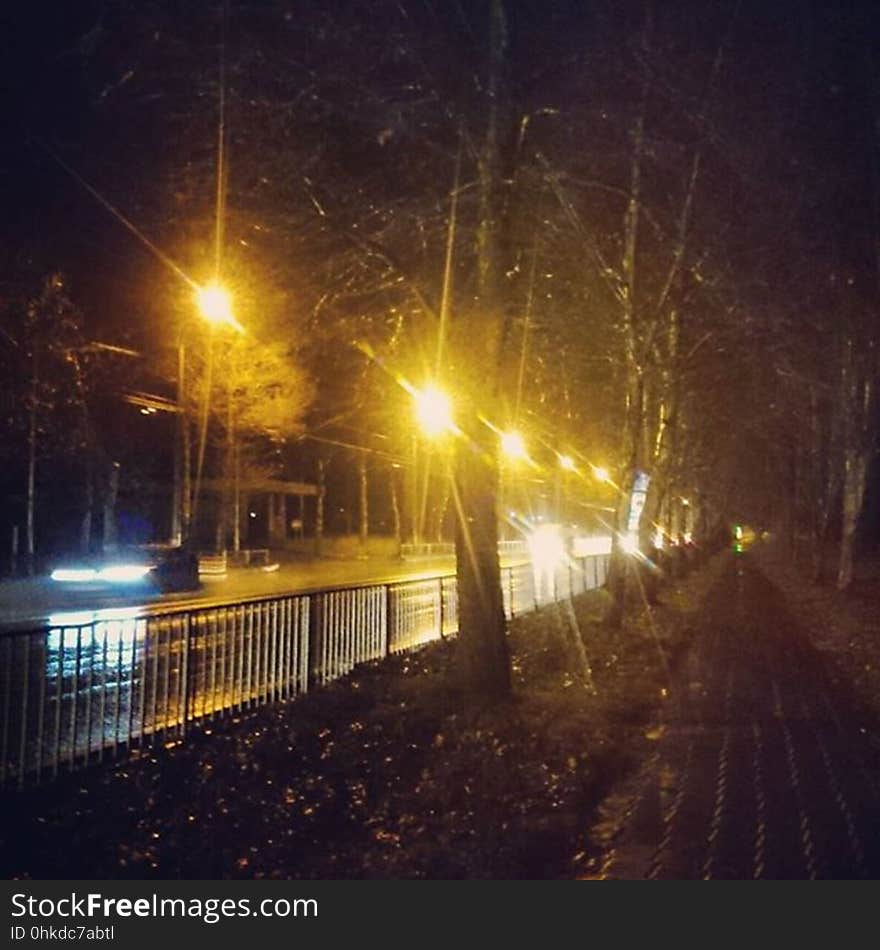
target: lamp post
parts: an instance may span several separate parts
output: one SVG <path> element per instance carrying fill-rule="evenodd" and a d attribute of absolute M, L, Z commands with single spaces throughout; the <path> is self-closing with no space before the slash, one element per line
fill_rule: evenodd
<path fill-rule="evenodd" d="M 427 439 L 433 442 L 440 439 L 447 433 L 457 431 L 453 417 L 452 399 L 434 383 L 430 383 L 419 389 L 410 389 L 414 402 L 414 412 L 419 431 Z M 425 461 L 425 482 L 420 505 L 419 488 L 419 442 L 416 431 L 412 437 L 412 542 L 418 543 L 421 536 L 421 524 L 427 502 L 428 482 L 430 475 L 427 455 Z"/>
<path fill-rule="evenodd" d="M 177 431 L 177 450 L 175 454 L 174 477 L 174 505 L 172 517 L 171 538 L 173 544 L 180 546 L 188 541 L 191 517 L 191 479 L 190 434 L 187 414 L 185 410 L 185 377 L 186 359 L 185 346 L 181 338 L 178 344 L 177 389 L 177 406 L 178 410 Z"/>
<path fill-rule="evenodd" d="M 231 298 L 227 290 L 218 284 L 212 283 L 196 289 L 196 300 L 200 315 L 210 324 L 208 355 L 203 398 L 200 416 L 196 474 L 194 490 L 190 491 L 191 473 L 188 424 L 183 411 L 181 449 L 183 455 L 181 503 L 181 528 L 184 540 L 189 542 L 197 517 L 206 444 L 212 385 L 215 328 L 226 325 L 241 334 L 245 330 L 233 314 Z M 182 341 L 179 348 L 179 364 L 178 395 L 183 410 L 185 357 L 184 345 Z"/>

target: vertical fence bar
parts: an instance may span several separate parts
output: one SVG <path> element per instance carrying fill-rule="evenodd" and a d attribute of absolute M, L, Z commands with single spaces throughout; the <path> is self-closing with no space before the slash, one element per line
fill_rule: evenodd
<path fill-rule="evenodd" d="M 268 701 L 270 694 L 270 680 L 271 676 L 270 669 L 271 625 L 270 616 L 271 608 L 269 604 L 264 603 L 262 614 L 263 641 L 262 674 L 263 681 L 262 694 L 262 702 L 264 703 Z"/>
<path fill-rule="evenodd" d="M 139 684 L 140 734 L 138 740 L 139 749 L 143 749 L 147 718 L 147 683 L 149 667 L 151 624 L 149 619 L 146 619 L 144 629 L 143 654 L 141 659 L 140 680 Z"/>
<path fill-rule="evenodd" d="M 353 600 L 345 593 L 340 591 L 336 596 L 338 608 L 336 637 L 339 647 L 337 657 L 337 662 L 334 679 L 343 675 L 346 671 L 351 653 L 350 632 L 350 625 L 349 618 Z"/>
<path fill-rule="evenodd" d="M 77 706 L 77 697 L 79 689 L 79 684 L 81 663 L 82 627 L 76 627 L 75 672 L 71 693 L 71 730 L 69 760 L 69 767 L 72 772 L 75 766 L 78 733 L 77 726 L 78 711 Z"/>
<path fill-rule="evenodd" d="M 181 690 L 182 694 L 180 732 L 181 739 L 185 736 L 188 722 L 190 717 L 190 693 L 192 634 L 191 630 L 192 616 L 188 611 L 183 617 L 183 634 L 181 648 Z"/>
<path fill-rule="evenodd" d="M 63 645 L 63 630 L 61 630 L 58 650 L 58 657 L 56 675 L 56 697 L 54 749 L 52 764 L 52 777 L 56 778 L 58 774 L 61 755 L 61 744 L 62 716 L 64 697 L 63 672 L 63 658 L 64 654 Z M 5 728 L 5 716 L 4 718 L 4 730 Z M 11 667 L 9 673 L 11 674 Z"/>
<path fill-rule="evenodd" d="M 103 632 L 101 650 L 102 659 L 100 668 L 101 676 L 100 708 L 99 719 L 99 741 L 98 746 L 99 760 L 103 760 L 106 729 L 106 701 L 108 670 L 108 634 L 107 625 L 103 624 L 99 627 Z M 91 674 L 94 667 L 95 645 L 99 628 L 98 624 L 94 624 L 91 629 L 92 645 L 90 652 L 90 682 L 86 694 L 86 717 L 88 725 L 86 739 L 86 759 L 88 760 L 90 754 L 91 738 L 91 695 L 92 691 L 91 680 Z"/>
<path fill-rule="evenodd" d="M 35 757 L 36 779 L 39 783 L 42 769 L 45 715 L 46 685 L 46 675 L 45 664 L 41 662 L 39 672 L 39 690 L 37 714 L 37 724 L 35 748 Z M 34 644 L 38 642 L 35 638 L 27 637 L 29 641 L 33 639 Z"/>
<path fill-rule="evenodd" d="M 209 721 L 214 721 L 217 706 L 217 667 L 218 645 L 220 634 L 220 625 L 219 620 L 220 608 L 212 610 L 210 617 L 211 628 L 210 639 L 210 699 L 207 714 Z"/>
<path fill-rule="evenodd" d="M 281 674 L 281 701 L 286 702 L 292 697 L 291 687 L 293 666 L 293 605 L 291 597 L 283 600 L 282 631 L 283 659 Z"/>
<path fill-rule="evenodd" d="M 290 697 L 290 673 L 291 665 L 290 661 L 291 649 L 291 603 L 289 598 L 285 598 L 281 603 L 281 637 L 280 696 L 282 703 Z"/>
<path fill-rule="evenodd" d="M 385 656 L 390 656 L 393 636 L 394 608 L 392 590 L 392 585 L 388 584 L 384 588 L 385 592 L 386 610 L 386 615 L 384 643 L 382 645 L 382 651 Z"/>
<path fill-rule="evenodd" d="M 278 682 L 278 666 L 278 601 L 272 601 L 269 606 L 270 616 L 270 637 L 271 655 L 270 653 L 271 687 L 268 696 L 270 702 L 276 701 L 278 694 L 277 690 Z"/>
<path fill-rule="evenodd" d="M 171 627 L 170 623 L 165 623 L 164 626 L 166 631 L 165 660 L 163 679 L 163 718 L 162 722 L 163 742 L 167 737 L 169 722 L 170 673 L 171 659 Z"/>
<path fill-rule="evenodd" d="M 129 683 L 128 712 L 127 748 L 130 752 L 132 746 L 134 727 L 135 695 L 135 676 L 137 657 L 137 648 L 138 634 L 141 627 L 141 621 L 135 619 L 132 623 L 131 649 Z"/>
<path fill-rule="evenodd" d="M 365 588 L 351 593 L 351 611 L 349 637 L 351 645 L 350 665 L 349 669 L 353 669 L 362 659 L 362 644 L 363 630 L 367 620 L 368 592 Z"/>
<path fill-rule="evenodd" d="M 299 681 L 300 657 L 302 649 L 301 634 L 301 603 L 299 598 L 291 597 L 289 604 L 290 639 L 289 646 L 289 677 L 288 698 L 293 698 L 299 694 Z"/>
<path fill-rule="evenodd" d="M 253 606 L 252 615 L 253 660 L 252 675 L 253 682 L 252 697 L 252 706 L 259 705 L 261 697 L 261 686 L 262 680 L 261 676 L 262 660 L 262 619 L 263 609 L 261 603 Z"/>
<path fill-rule="evenodd" d="M 347 617 L 348 598 L 340 591 L 334 594 L 335 620 L 333 634 L 333 640 L 335 644 L 335 658 L 332 679 L 338 679 L 344 671 L 348 651 L 347 634 L 348 630 Z"/>
<path fill-rule="evenodd" d="M 237 702 L 234 708 L 237 712 L 241 712 L 244 703 L 245 681 L 245 638 L 247 611 L 246 604 L 238 607 L 236 625 L 236 638 L 237 644 L 236 648 L 237 664 L 236 680 L 237 696 Z"/>
<path fill-rule="evenodd" d="M 250 709 L 252 705 L 253 687 L 253 606 L 249 604 L 245 608 L 245 619 L 244 632 L 246 636 L 246 656 L 242 658 L 245 665 L 246 671 L 244 675 L 244 680 L 246 692 L 246 697 L 244 701 L 245 708 Z"/>
<path fill-rule="evenodd" d="M 357 590 L 349 593 L 347 597 L 349 604 L 347 624 L 347 638 L 349 645 L 349 657 L 346 672 L 350 672 L 358 662 L 360 658 L 358 629 L 363 621 L 364 590 Z"/>
<path fill-rule="evenodd" d="M 335 600 L 332 593 L 322 596 L 322 622 L 321 626 L 322 632 L 323 657 L 322 670 L 322 684 L 332 679 L 336 655 L 335 633 L 337 629 Z"/>
<path fill-rule="evenodd" d="M 14 639 L 12 635 L 2 636 L 4 660 L 2 667 L 4 674 L 4 683 L 2 713 L 2 729 L 0 729 L 0 788 L 6 783 L 9 749 L 9 717 L 11 704 L 12 682 L 12 674 L 14 653 L 13 646 Z"/>
<path fill-rule="evenodd" d="M 26 635 L 20 638 L 24 646 L 23 654 L 24 660 L 23 669 L 21 713 L 20 742 L 18 769 L 18 782 L 19 788 L 23 787 L 26 769 L 26 753 L 28 717 L 27 712 L 29 693 L 29 639 Z"/>
<path fill-rule="evenodd" d="M 320 662 L 320 655 L 321 645 L 319 639 L 318 602 L 319 594 L 308 594 L 309 606 L 308 629 L 307 633 L 309 654 L 307 685 L 309 689 L 318 683 L 317 673 Z"/>
<path fill-rule="evenodd" d="M 437 600 L 438 634 L 440 639 L 445 639 L 444 628 L 444 580 L 442 576 L 438 578 Z"/>
<path fill-rule="evenodd" d="M 119 637 L 117 643 L 117 660 L 115 689 L 116 697 L 115 704 L 114 739 L 113 754 L 114 758 L 118 755 L 118 751 L 120 743 L 119 732 L 121 720 L 121 707 L 122 685 L 123 666 L 122 664 L 125 630 L 123 621 L 119 621 Z"/>
<path fill-rule="evenodd" d="M 219 696 L 216 702 L 221 719 L 226 716 L 230 708 L 230 704 L 227 693 L 229 680 L 227 668 L 231 653 L 230 639 L 231 619 L 233 608 L 226 606 L 221 609 L 222 622 L 220 626 L 220 645 L 219 674 L 218 678 L 219 684 L 218 692 Z"/>
<path fill-rule="evenodd" d="M 299 629 L 300 651 L 299 688 L 305 694 L 311 686 L 309 672 L 311 667 L 313 642 L 311 638 L 311 632 L 314 610 L 314 601 L 312 595 L 307 595 L 300 603 L 305 615 L 300 614 Z"/>
<path fill-rule="evenodd" d="M 149 732 L 151 746 L 155 743 L 156 735 L 158 728 L 157 716 L 159 671 L 159 656 L 161 645 L 161 619 L 154 626 L 155 640 L 152 651 L 153 661 L 153 667 L 150 688 L 150 728 Z"/>
<path fill-rule="evenodd" d="M 93 624 L 90 628 L 90 646 L 88 656 L 88 680 L 85 690 L 85 717 L 84 730 L 86 738 L 86 761 L 90 758 L 92 727 L 92 698 L 95 691 L 95 662 L 97 634 L 97 625 Z M 103 687 L 103 678 L 101 682 Z"/>
<path fill-rule="evenodd" d="M 340 615 L 340 596 L 335 592 L 329 596 L 330 606 L 328 613 L 332 621 L 327 633 L 330 646 L 330 654 L 331 658 L 326 681 L 332 681 L 338 676 L 342 652 L 342 643 L 339 635 L 342 625 Z"/>

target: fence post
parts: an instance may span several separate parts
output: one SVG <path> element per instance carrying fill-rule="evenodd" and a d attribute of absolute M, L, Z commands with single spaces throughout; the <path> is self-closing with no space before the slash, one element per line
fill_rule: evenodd
<path fill-rule="evenodd" d="M 308 615 L 308 653 L 309 657 L 308 680 L 308 690 L 315 686 L 320 684 L 319 669 L 322 662 L 321 651 L 320 623 L 322 610 L 319 594 L 312 593 L 308 595 L 309 608 Z"/>
<path fill-rule="evenodd" d="M 392 585 L 386 583 L 385 587 L 386 603 L 386 619 L 385 640 L 384 655 L 388 657 L 391 653 L 392 639 L 392 634 L 394 627 L 394 609 L 392 589 Z"/>
<path fill-rule="evenodd" d="M 191 614 L 189 610 L 184 613 L 184 640 L 182 654 L 182 664 L 181 675 L 183 695 L 183 705 L 180 728 L 180 735 L 182 739 L 185 735 L 190 711 L 190 685 L 189 678 L 191 665 Z"/>
<path fill-rule="evenodd" d="M 21 790 L 25 785 L 26 764 L 27 736 L 28 714 L 29 658 L 30 638 L 23 635 L 22 640 L 24 647 L 23 653 L 24 663 L 22 682 L 21 722 L 18 773 L 18 786 Z M 77 659 L 77 674 L 79 670 L 79 649 Z M 75 689 L 78 689 L 78 675 Z"/>
<path fill-rule="evenodd" d="M 444 640 L 444 607 L 443 576 L 441 575 L 438 579 L 439 609 L 439 638 Z"/>

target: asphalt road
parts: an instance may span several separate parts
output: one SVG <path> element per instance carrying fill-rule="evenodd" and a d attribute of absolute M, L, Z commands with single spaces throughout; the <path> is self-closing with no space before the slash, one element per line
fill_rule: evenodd
<path fill-rule="evenodd" d="M 0 627 L 16 627 L 31 623 L 41 623 L 53 614 L 68 611 L 91 611 L 114 607 L 155 605 L 164 603 L 204 605 L 209 603 L 282 593 L 299 592 L 336 585 L 354 585 L 382 581 L 412 579 L 455 571 L 454 558 L 406 561 L 385 559 L 303 561 L 284 564 L 277 571 L 269 573 L 256 568 L 231 569 L 225 577 L 205 578 L 200 591 L 162 595 L 133 590 L 116 594 L 73 589 L 44 578 L 0 582 Z"/>
<path fill-rule="evenodd" d="M 880 734 L 872 717 L 858 707 L 843 681 L 803 635 L 773 588 L 746 557 L 736 558 L 710 602 L 711 621 L 672 681 L 671 700 L 661 720 L 645 733 L 654 745 L 636 778 L 606 801 L 592 835 L 605 849 L 598 877 L 614 879 L 668 878 L 673 879 L 844 879 L 880 877 Z"/>

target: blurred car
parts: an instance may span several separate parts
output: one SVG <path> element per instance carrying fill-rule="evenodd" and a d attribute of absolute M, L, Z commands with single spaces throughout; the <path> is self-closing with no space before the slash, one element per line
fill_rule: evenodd
<path fill-rule="evenodd" d="M 156 544 L 121 548 L 103 555 L 72 558 L 59 563 L 51 572 L 51 580 L 67 590 L 112 593 L 163 593 L 196 590 L 200 587 L 198 559 L 194 552 L 186 547 Z"/>

